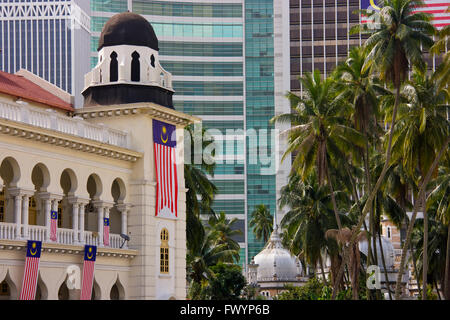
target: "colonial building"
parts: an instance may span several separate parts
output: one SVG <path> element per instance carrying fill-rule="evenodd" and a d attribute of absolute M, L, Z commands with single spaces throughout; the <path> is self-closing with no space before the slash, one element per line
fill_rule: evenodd
<path fill-rule="evenodd" d="M 123 13 L 113 17 L 105 24 L 99 43 L 99 62 L 85 78 L 84 108 L 73 109 L 70 95 L 24 69 L 15 74 L 0 72 L 0 298 L 17 299 L 21 292 L 27 240 L 43 241 L 35 299 L 79 299 L 80 290 L 67 285 L 68 270 L 82 269 L 84 244 L 97 245 L 92 299 L 184 299 L 186 291 L 186 239 L 185 194 L 183 168 L 183 127 L 199 119 L 174 110 L 172 103 L 173 88 L 170 74 L 160 66 L 158 52 L 158 41 L 151 25 L 137 14 Z M 173 170 L 176 174 L 171 192 L 172 199 L 176 199 L 174 206 L 167 205 L 158 215 L 161 188 L 155 168 L 156 159 L 153 132 L 155 120 L 162 122 L 164 127 L 175 126 L 177 139 L 171 139 L 176 148 Z M 50 239 L 51 211 L 58 211 L 56 242 Z M 103 218 L 109 218 L 109 244 L 104 242 Z M 161 140 L 168 141 L 161 133 Z"/>

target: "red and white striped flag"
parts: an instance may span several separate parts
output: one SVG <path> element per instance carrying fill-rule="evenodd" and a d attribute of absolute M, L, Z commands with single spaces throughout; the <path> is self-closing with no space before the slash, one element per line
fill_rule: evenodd
<path fill-rule="evenodd" d="M 176 162 L 176 143 L 175 134 L 176 126 L 155 120 L 153 120 L 153 135 L 154 145 L 155 167 L 157 181 L 156 194 L 156 216 L 169 217 L 177 217 L 178 193 L 178 184 Z"/>
<path fill-rule="evenodd" d="M 50 240 L 55 241 L 57 241 L 57 230 L 58 216 L 58 212 L 56 211 L 51 211 L 51 215 L 50 230 Z"/>
<path fill-rule="evenodd" d="M 41 255 L 42 242 L 29 240 L 27 243 L 27 250 L 26 254 L 24 274 L 20 296 L 20 300 L 34 300 L 36 292 L 38 276 L 39 268 L 40 255 Z"/>
<path fill-rule="evenodd" d="M 103 241 L 105 246 L 109 246 L 110 241 L 109 240 L 110 236 L 109 238 L 110 219 L 108 218 L 104 218 L 103 238 Z"/>
<path fill-rule="evenodd" d="M 97 247 L 95 246 L 85 245 L 84 256 L 83 272 L 82 276 L 81 291 L 80 300 L 91 300 L 93 283 L 94 277 L 94 273 Z"/>
<path fill-rule="evenodd" d="M 422 0 L 425 4 L 421 7 L 417 8 L 416 12 L 424 12 L 428 13 L 432 15 L 431 22 L 435 27 L 439 29 L 444 27 L 450 24 L 450 12 L 448 9 L 450 6 L 450 0 Z M 372 11 L 376 11 L 380 10 L 382 1 L 377 0 L 361 0 L 361 9 Z M 369 23 L 372 19 L 366 16 L 361 15 L 361 23 Z"/>

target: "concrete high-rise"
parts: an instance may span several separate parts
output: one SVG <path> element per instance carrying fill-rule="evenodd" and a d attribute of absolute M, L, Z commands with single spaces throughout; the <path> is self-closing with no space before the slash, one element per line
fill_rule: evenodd
<path fill-rule="evenodd" d="M 43 78 L 53 84 L 75 96 L 75 107 L 82 106 L 82 98 L 81 94 L 84 84 L 84 75 L 90 70 L 89 59 L 90 29 L 90 9 L 88 1 L 80 0 L 62 0 L 44 1 L 31 0 L 25 1 L 4 0 L 0 2 L 0 44 L 1 48 L 0 65 L 0 70 L 13 73 L 23 68 Z"/>
<path fill-rule="evenodd" d="M 270 130 L 276 127 L 268 122 L 275 114 L 289 111 L 289 104 L 284 95 L 289 89 L 289 5 L 288 1 L 268 0 L 223 0 L 182 1 L 120 0 L 108 1 L 92 0 L 91 5 L 91 25 L 92 33 L 91 66 L 98 64 L 97 49 L 98 38 L 105 22 L 114 14 L 128 10 L 140 14 L 150 21 L 159 40 L 159 55 L 162 66 L 173 75 L 174 105 L 175 109 L 201 117 L 205 128 L 218 130 L 225 135 L 227 130 L 256 130 L 258 137 L 257 148 L 241 133 L 235 134 L 234 148 L 228 149 L 230 136 L 219 138 L 218 142 L 223 142 L 224 152 L 217 158 L 223 162 L 217 163 L 213 180 L 219 190 L 213 207 L 216 212 L 225 211 L 229 218 L 238 217 L 237 227 L 244 233 L 237 239 L 241 246 L 241 264 L 248 261 L 261 250 L 263 243 L 255 239 L 252 230 L 248 227 L 250 216 L 256 205 L 263 204 L 268 206 L 273 215 L 277 209 L 276 201 L 279 196 L 279 191 L 287 182 L 290 165 L 287 161 L 275 169 L 275 161 L 279 161 L 280 157 L 275 157 L 276 150 L 281 151 L 283 147 L 276 149 Z M 266 144 L 269 150 L 262 150 L 268 159 L 261 161 L 261 151 Z M 282 219 L 282 213 L 277 213 L 277 218 Z M 277 124 L 276 129 L 283 129 Z"/>

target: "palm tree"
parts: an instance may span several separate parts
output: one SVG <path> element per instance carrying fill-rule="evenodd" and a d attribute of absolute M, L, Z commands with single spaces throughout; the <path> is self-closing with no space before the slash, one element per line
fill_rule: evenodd
<path fill-rule="evenodd" d="M 251 214 L 251 219 L 249 225 L 253 229 L 253 233 L 254 233 L 257 240 L 263 240 L 265 244 L 268 241 L 269 237 L 272 232 L 273 228 L 273 218 L 269 210 L 266 205 L 260 203 L 254 210 Z"/>
<path fill-rule="evenodd" d="M 186 219 L 187 245 L 188 249 L 195 245 L 199 245 L 201 241 L 199 237 L 203 231 L 203 226 L 200 217 L 200 213 L 214 214 L 211 208 L 217 189 L 215 185 L 209 180 L 205 173 L 214 176 L 215 163 L 209 164 L 202 161 L 201 165 L 194 165 L 192 159 L 187 160 L 184 166 L 185 187 L 188 190 L 186 194 Z M 194 155 L 194 150 L 195 140 L 199 138 L 194 136 L 196 132 L 192 125 L 185 128 L 190 135 L 190 146 L 191 152 L 186 154 Z M 211 142 L 207 139 L 202 139 L 203 144 Z M 206 130 L 203 128 L 202 136 L 204 136 Z"/>
<path fill-rule="evenodd" d="M 317 69 L 313 74 L 307 73 L 299 79 L 304 89 L 304 97 L 299 97 L 293 93 L 288 93 L 287 97 L 291 101 L 292 112 L 276 116 L 270 121 L 291 122 L 291 128 L 285 131 L 289 136 L 288 146 L 283 156 L 282 161 L 292 152 L 296 152 L 295 158 L 292 164 L 292 170 L 297 171 L 304 181 L 315 169 L 319 185 L 323 185 L 325 180 L 327 180 L 330 191 L 336 221 L 339 229 L 342 228 L 333 188 L 333 184 L 330 173 L 330 161 L 337 163 L 341 162 L 348 150 L 352 150 L 355 145 L 362 147 L 366 144 L 363 137 L 357 130 L 350 127 L 345 115 L 348 110 L 348 105 L 344 100 L 337 97 L 333 79 L 329 78 L 323 80 L 320 73 Z"/>
<path fill-rule="evenodd" d="M 216 243 L 220 245 L 225 244 L 227 249 L 232 250 L 239 252 L 240 248 L 239 243 L 232 238 L 243 233 L 238 229 L 233 229 L 233 225 L 239 220 L 236 218 L 232 218 L 231 220 L 227 220 L 225 212 L 220 212 L 217 216 L 213 216 L 209 218 L 208 224 L 210 225 L 205 228 L 216 238 Z M 237 255 L 236 263 L 239 261 L 239 255 Z"/>
<path fill-rule="evenodd" d="M 281 189 L 281 196 L 278 202 L 281 209 L 286 206 L 290 209 L 284 216 L 281 222 L 281 226 L 286 230 L 285 236 L 283 238 L 287 243 L 291 252 L 296 255 L 301 255 L 306 263 L 315 267 L 319 265 L 321 269 L 323 279 L 326 281 L 322 255 L 326 251 L 330 257 L 330 260 L 333 264 L 331 271 L 336 270 L 335 263 L 339 261 L 338 256 L 338 249 L 334 241 L 326 240 L 325 235 L 326 231 L 337 227 L 332 205 L 329 191 L 326 186 L 319 186 L 317 179 L 313 173 L 304 183 L 296 173 L 290 177 L 288 184 Z M 337 193 L 338 199 L 347 195 L 344 193 Z M 341 214 L 341 219 L 347 222 L 345 215 Z M 336 275 L 332 273 L 331 281 L 334 281 Z"/>
<path fill-rule="evenodd" d="M 406 95 L 405 99 L 408 103 L 404 104 L 400 104 L 398 112 L 399 117 L 393 142 L 392 150 L 394 163 L 401 161 L 409 176 L 414 177 L 418 175 L 423 179 L 449 133 L 448 131 L 449 124 L 446 117 L 446 113 L 448 106 L 446 105 L 447 95 L 446 91 L 440 90 L 436 82 L 423 71 L 415 69 L 412 75 L 412 81 L 403 87 L 402 94 Z M 426 297 L 428 258 L 428 221 L 425 203 L 425 192 L 422 198 L 415 201 L 422 201 L 424 219 L 423 278 L 423 284 L 422 297 L 425 301 Z"/>
<path fill-rule="evenodd" d="M 359 298 L 359 276 L 361 263 L 360 256 L 360 252 L 359 247 L 357 242 L 350 245 L 350 243 L 352 232 L 349 228 L 346 227 L 341 229 L 330 229 L 325 233 L 325 237 L 335 239 L 341 246 L 346 247 L 350 247 L 349 261 L 348 266 L 351 280 L 352 288 L 352 296 L 355 301 Z M 366 238 L 366 233 L 359 233 L 357 240 L 358 242 Z"/>
<path fill-rule="evenodd" d="M 415 12 L 417 6 L 423 5 L 423 1 L 415 0 L 383 0 L 381 4 L 382 9 L 370 15 L 377 22 L 374 29 L 369 29 L 367 25 L 357 26 L 350 31 L 370 34 L 364 45 L 369 52 L 366 61 L 366 67 L 377 73 L 380 79 L 387 84 L 392 83 L 395 89 L 395 101 L 390 126 L 386 151 L 385 164 L 362 211 L 359 223 L 354 229 L 351 242 L 355 242 L 366 215 L 389 167 L 390 162 L 392 141 L 396 120 L 397 110 L 400 100 L 400 88 L 406 78 L 410 65 L 424 67 L 422 48 L 427 49 L 434 43 L 429 35 L 434 34 L 434 28 L 430 22 L 430 15 L 423 13 Z M 333 300 L 336 296 L 337 288 L 333 289 Z M 342 266 L 338 277 L 343 275 L 344 270 Z"/>
<path fill-rule="evenodd" d="M 363 152 L 358 152 L 362 157 L 365 175 L 365 185 L 367 194 L 371 194 L 371 183 L 369 161 L 369 141 L 375 140 L 381 131 L 379 127 L 377 119 L 378 111 L 378 95 L 387 92 L 380 84 L 378 80 L 373 76 L 368 68 L 364 68 L 367 55 L 367 53 L 364 47 L 353 47 L 350 51 L 346 60 L 337 67 L 334 73 L 334 78 L 336 76 L 339 95 L 345 97 L 353 107 L 351 111 L 351 117 L 353 118 L 354 128 L 366 137 L 366 144 L 363 149 Z M 373 209 L 371 209 L 369 221 L 371 229 L 369 235 L 374 236 L 373 224 Z M 368 241 L 368 264 L 371 264 L 370 260 L 372 256 L 371 241 Z M 359 198 L 355 194 L 354 197 Z"/>
<path fill-rule="evenodd" d="M 450 158 L 448 154 L 443 164 L 439 169 L 438 177 L 435 182 L 435 186 L 430 193 L 427 200 L 427 206 L 428 210 L 432 209 L 435 213 L 437 219 L 439 219 L 442 224 L 447 226 L 447 235 L 445 255 L 445 264 L 443 281 L 441 281 L 441 286 L 446 300 L 450 300 L 450 206 L 449 202 L 450 196 Z"/>
<path fill-rule="evenodd" d="M 188 278 L 199 285 L 203 281 L 209 279 L 214 275 L 210 268 L 220 262 L 233 263 L 236 256 L 239 256 L 239 250 L 228 249 L 228 243 L 221 243 L 217 242 L 217 235 L 212 232 L 206 231 L 208 232 L 201 232 L 198 236 L 200 240 L 198 245 L 194 246 L 191 250 L 188 250 L 187 259 L 187 268 Z"/>
<path fill-rule="evenodd" d="M 450 36 L 450 24 L 438 31 L 438 41 L 434 44 L 430 50 L 434 55 L 439 55 L 443 52 L 445 52 L 443 55 L 443 60 L 436 71 L 434 78 L 436 80 L 438 80 L 440 89 L 444 89 L 450 82 L 450 54 L 448 50 L 447 52 L 446 46 L 449 40 Z M 449 7 L 446 11 L 450 11 Z"/>

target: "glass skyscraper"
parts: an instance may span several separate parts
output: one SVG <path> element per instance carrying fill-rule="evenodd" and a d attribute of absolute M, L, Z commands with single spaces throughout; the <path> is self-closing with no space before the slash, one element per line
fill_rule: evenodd
<path fill-rule="evenodd" d="M 13 73 L 22 68 L 26 69 L 75 96 L 75 106 L 82 106 L 81 92 L 84 85 L 84 74 L 90 71 L 89 58 L 90 22 L 89 2 L 82 0 L 54 0 L 50 1 L 38 0 L 19 1 L 15 0 L 0 0 L 0 44 L 1 48 L 0 65 L 0 70 Z"/>
<path fill-rule="evenodd" d="M 91 5 L 91 66 L 96 66 L 98 40 L 104 23 L 114 14 L 128 10 L 143 15 L 152 25 L 159 40 L 159 52 L 163 67 L 173 74 L 174 104 L 176 109 L 202 118 L 204 128 L 216 129 L 224 134 L 233 130 L 234 135 L 230 143 L 230 136 L 216 141 L 223 142 L 223 148 L 219 155 L 213 180 L 219 191 L 213 206 L 216 212 L 224 211 L 230 218 L 238 218 L 237 227 L 242 230 L 242 235 L 237 239 L 241 246 L 241 264 L 246 263 L 261 250 L 264 244 L 256 239 L 248 226 L 251 213 L 257 204 L 266 204 L 273 215 L 277 209 L 276 203 L 281 187 L 286 184 L 290 165 L 287 161 L 280 166 L 274 166 L 281 157 L 275 157 L 275 153 L 283 148 L 275 148 L 275 137 L 270 130 L 276 128 L 268 122 L 277 113 L 289 111 L 289 104 L 284 96 L 289 89 L 289 5 L 288 1 L 264 0 L 184 1 L 118 0 L 92 0 Z M 245 139 L 244 132 L 254 129 L 257 133 L 257 141 Z M 277 213 L 277 217 L 280 221 L 283 213 Z"/>

